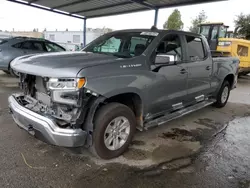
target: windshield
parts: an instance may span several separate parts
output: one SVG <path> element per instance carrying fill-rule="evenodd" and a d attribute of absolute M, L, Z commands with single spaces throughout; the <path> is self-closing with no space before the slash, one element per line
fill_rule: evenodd
<path fill-rule="evenodd" d="M 146 49 L 148 46 L 158 34 L 157 32 L 121 32 L 117 33 L 104 35 L 101 37 L 97 39 L 88 45 L 83 51 L 96 53 L 100 53 L 104 54 L 111 55 L 123 58 L 128 58 L 141 55 Z"/>
<path fill-rule="evenodd" d="M 201 26 L 200 29 L 199 33 L 207 38 L 208 38 L 210 29 L 210 26 L 206 26 L 208 25 L 204 26 Z"/>

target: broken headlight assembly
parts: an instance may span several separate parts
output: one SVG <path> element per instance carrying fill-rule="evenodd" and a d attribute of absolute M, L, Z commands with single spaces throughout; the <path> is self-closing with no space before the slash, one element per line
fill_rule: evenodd
<path fill-rule="evenodd" d="M 79 101 L 80 89 L 83 88 L 86 83 L 86 79 L 84 78 L 50 78 L 47 83 L 47 89 L 50 90 L 53 103 L 54 102 L 64 104 L 73 105 L 77 105 Z"/>
<path fill-rule="evenodd" d="M 85 84 L 86 83 L 86 79 L 84 78 L 54 78 L 50 78 L 48 82 L 47 83 L 47 88 L 51 90 L 78 90 L 82 88 Z"/>

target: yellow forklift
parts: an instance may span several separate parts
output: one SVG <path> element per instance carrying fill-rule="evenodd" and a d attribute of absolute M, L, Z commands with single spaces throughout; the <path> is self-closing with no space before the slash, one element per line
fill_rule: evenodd
<path fill-rule="evenodd" d="M 246 75 L 250 73 L 250 41 L 245 39 L 241 39 L 237 34 L 237 32 L 238 28 L 235 29 L 235 32 L 228 32 L 227 29 L 230 28 L 222 23 L 206 23 L 204 24 L 200 24 L 199 29 L 199 34 L 200 34 L 204 35 L 207 39 L 212 53 L 214 54 L 222 56 L 238 57 L 240 60 L 239 76 L 242 75 Z"/>

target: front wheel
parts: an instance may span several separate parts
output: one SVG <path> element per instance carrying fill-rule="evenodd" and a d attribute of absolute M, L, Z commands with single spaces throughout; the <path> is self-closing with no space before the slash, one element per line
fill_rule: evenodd
<path fill-rule="evenodd" d="M 20 73 L 16 71 L 11 68 L 10 69 L 10 74 L 13 76 L 18 78 L 20 75 Z"/>
<path fill-rule="evenodd" d="M 226 104 L 228 100 L 230 94 L 230 90 L 231 88 L 229 82 L 226 80 L 225 80 L 222 85 L 222 86 L 219 91 L 217 95 L 216 101 L 214 105 L 216 106 L 214 107 L 220 108 L 224 107 Z"/>
<path fill-rule="evenodd" d="M 118 103 L 109 103 L 99 109 L 96 116 L 95 115 L 95 120 L 94 124 L 95 126 L 93 136 L 93 144 L 90 149 L 96 155 L 101 158 L 105 159 L 109 159 L 114 158 L 119 156 L 126 151 L 133 138 L 136 128 L 136 121 L 135 116 L 132 110 L 128 107 L 122 104 Z"/>
<path fill-rule="evenodd" d="M 10 72 L 8 71 L 3 70 L 4 73 L 6 74 L 10 74 Z"/>

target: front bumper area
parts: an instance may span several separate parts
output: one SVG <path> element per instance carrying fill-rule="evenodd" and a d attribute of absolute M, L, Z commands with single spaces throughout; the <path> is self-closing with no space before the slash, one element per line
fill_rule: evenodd
<path fill-rule="evenodd" d="M 19 104 L 14 95 L 13 95 L 8 98 L 8 99 L 10 110 L 12 114 L 14 120 L 19 127 L 24 129 L 28 132 L 33 135 L 40 140 L 41 140 L 50 144 L 65 147 L 77 147 L 84 146 L 86 141 L 87 133 L 81 129 L 73 129 L 61 128 L 51 119 L 47 117 L 43 116 L 28 109 Z"/>

